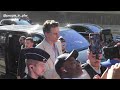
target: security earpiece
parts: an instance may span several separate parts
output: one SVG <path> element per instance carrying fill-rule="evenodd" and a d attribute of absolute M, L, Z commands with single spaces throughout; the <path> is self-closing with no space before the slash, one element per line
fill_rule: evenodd
<path fill-rule="evenodd" d="M 33 67 L 30 68 L 33 69 Z"/>
<path fill-rule="evenodd" d="M 68 71 L 64 69 L 63 71 L 66 72 Z"/>

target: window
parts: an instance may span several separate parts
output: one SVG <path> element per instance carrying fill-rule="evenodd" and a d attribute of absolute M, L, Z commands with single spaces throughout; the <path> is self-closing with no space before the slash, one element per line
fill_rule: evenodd
<path fill-rule="evenodd" d="M 44 38 L 42 35 L 36 34 L 32 34 L 31 37 L 32 37 L 35 44 L 35 46 L 41 42 Z"/>
<path fill-rule="evenodd" d="M 86 28 L 81 26 L 72 26 L 71 28 L 77 31 L 78 32 L 87 32 L 90 31 Z"/>
<path fill-rule="evenodd" d="M 1 25 L 31 25 L 28 21 L 24 20 L 20 19 L 22 20 L 16 19 L 4 19 L 2 20 L 1 21 Z"/>
<path fill-rule="evenodd" d="M 31 24 L 27 21 L 23 20 L 18 20 L 17 22 L 16 20 L 17 25 L 29 25 Z"/>
<path fill-rule="evenodd" d="M 3 25 L 12 25 L 12 24 L 16 25 L 17 24 L 13 21 L 8 20 L 4 20 L 0 23 Z"/>

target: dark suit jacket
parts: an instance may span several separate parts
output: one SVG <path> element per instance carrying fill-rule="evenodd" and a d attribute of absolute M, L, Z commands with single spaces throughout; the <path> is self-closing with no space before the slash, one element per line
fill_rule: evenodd
<path fill-rule="evenodd" d="M 21 49 L 18 61 L 18 74 L 17 72 L 18 76 L 20 76 L 22 79 L 25 75 L 25 68 L 26 66 L 25 61 L 25 57 L 26 49 L 24 48 L 25 49 Z"/>

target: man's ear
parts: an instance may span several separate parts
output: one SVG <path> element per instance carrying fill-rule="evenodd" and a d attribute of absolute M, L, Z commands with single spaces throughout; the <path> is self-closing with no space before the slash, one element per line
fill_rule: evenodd
<path fill-rule="evenodd" d="M 33 65 L 29 65 L 29 69 L 32 70 L 33 69 Z"/>
<path fill-rule="evenodd" d="M 43 33 L 45 34 L 45 37 L 47 37 L 49 33 L 47 32 Z"/>
<path fill-rule="evenodd" d="M 67 70 L 63 67 L 62 67 L 59 69 L 63 72 L 67 72 Z"/>
<path fill-rule="evenodd" d="M 47 33 L 47 32 L 44 33 L 46 37 Z"/>

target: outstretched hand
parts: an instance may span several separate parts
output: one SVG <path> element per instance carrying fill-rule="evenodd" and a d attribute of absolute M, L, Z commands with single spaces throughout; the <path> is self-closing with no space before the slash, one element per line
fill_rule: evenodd
<path fill-rule="evenodd" d="M 120 79 L 120 63 L 116 63 L 114 66 L 113 64 L 109 70 L 108 69 L 107 79 Z"/>

